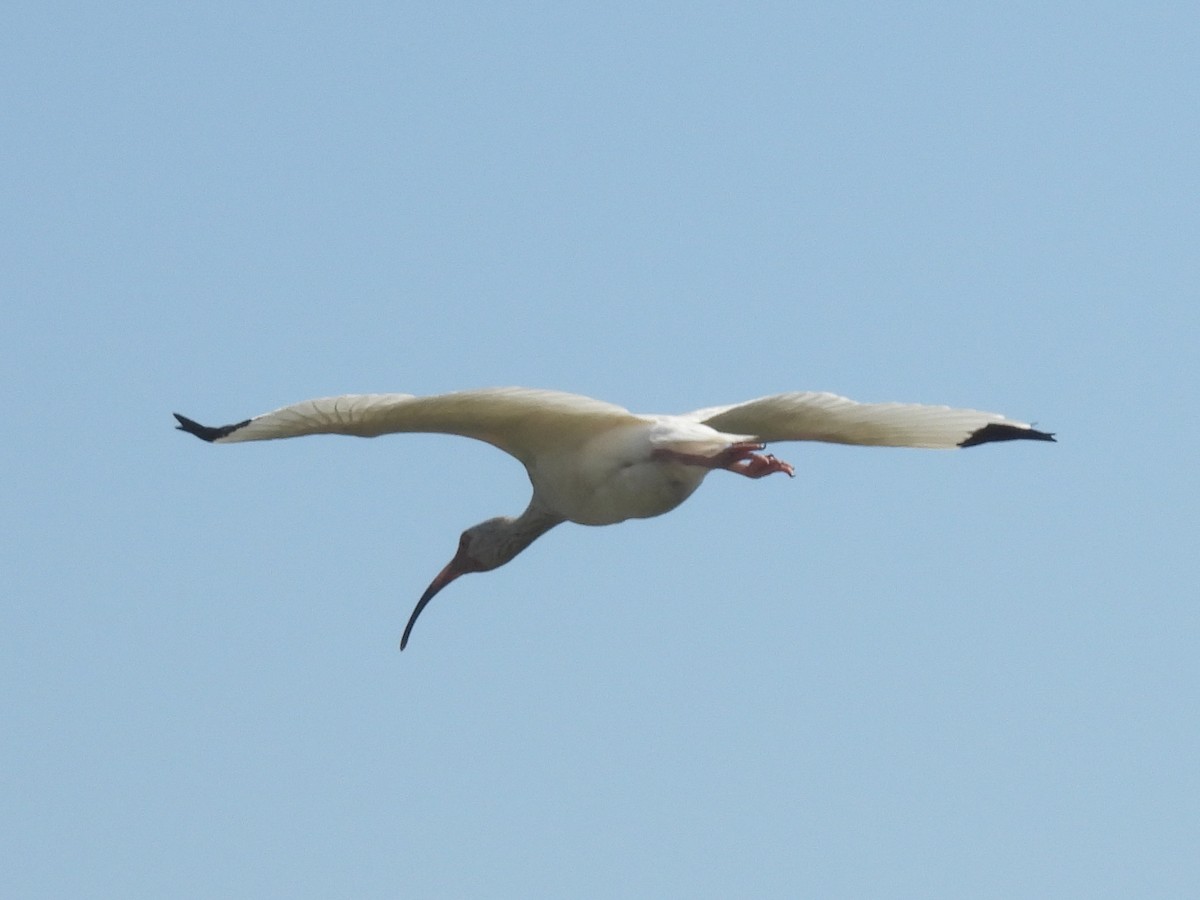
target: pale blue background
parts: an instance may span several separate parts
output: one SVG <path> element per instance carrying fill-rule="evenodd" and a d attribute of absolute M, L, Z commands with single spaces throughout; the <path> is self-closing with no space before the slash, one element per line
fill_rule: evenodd
<path fill-rule="evenodd" d="M 1193 3 L 834 4 L 9 4 L 0 35 L 4 437 L 0 894 L 6 897 L 1179 897 L 1200 895 L 1200 647 L 1197 446 L 1199 16 Z M 522 509 L 528 492 L 520 466 L 484 445 L 446 437 L 339 438 L 214 448 L 172 430 L 174 409 L 217 425 L 312 396 L 361 391 L 433 392 L 506 383 L 577 390 L 648 412 L 680 411 L 788 389 L 976 406 L 1039 422 L 1062 441 L 950 453 L 781 445 L 800 477 L 752 482 L 720 473 L 673 515 L 611 528 L 560 527 L 503 570 L 458 581 L 428 608 L 403 656 L 397 640 L 414 601 L 473 522 Z"/>

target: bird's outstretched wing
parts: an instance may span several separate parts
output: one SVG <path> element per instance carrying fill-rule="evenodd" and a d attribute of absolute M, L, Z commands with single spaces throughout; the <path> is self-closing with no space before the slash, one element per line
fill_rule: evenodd
<path fill-rule="evenodd" d="M 944 449 L 968 447 L 990 442 L 1023 439 L 1054 441 L 1054 435 L 993 413 L 939 406 L 893 403 L 861 403 L 830 393 L 803 392 L 773 395 L 734 405 L 707 408 L 688 414 L 685 418 L 703 423 L 722 432 L 749 434 L 764 442 L 806 440 L 861 445 Z"/>
<path fill-rule="evenodd" d="M 406 394 L 361 394 L 314 399 L 291 405 L 230 425 L 209 428 L 176 413 L 180 429 L 214 443 L 266 440 L 317 434 L 340 434 L 367 437 L 403 432 L 420 432 L 454 434 L 488 442 L 527 463 L 538 452 L 579 441 L 610 426 L 643 421 L 623 408 L 580 395 L 551 391 L 516 388 L 494 388 L 420 397 Z"/>

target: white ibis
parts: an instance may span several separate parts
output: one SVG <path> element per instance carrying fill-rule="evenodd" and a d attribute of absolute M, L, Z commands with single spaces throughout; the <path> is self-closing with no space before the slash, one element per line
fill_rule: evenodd
<path fill-rule="evenodd" d="M 404 432 L 449 433 L 485 441 L 514 456 L 525 466 L 534 491 L 528 507 L 519 517 L 493 517 L 462 533 L 456 554 L 421 596 L 407 623 L 400 645 L 403 651 L 418 616 L 436 594 L 462 574 L 492 570 L 508 562 L 541 535 L 565 520 L 586 525 L 609 525 L 631 518 L 649 518 L 672 510 L 692 494 L 711 470 L 722 469 L 755 479 L 780 471 L 792 477 L 793 466 L 761 451 L 768 442 L 809 440 L 859 445 L 949 449 L 1019 439 L 1054 441 L 1054 435 L 992 413 L 938 406 L 890 403 L 860 403 L 829 393 L 786 393 L 680 415 L 637 415 L 613 404 L 570 393 L 518 388 L 493 388 L 422 397 L 404 394 L 345 395 L 304 401 L 231 425 L 210 428 L 176 413 L 178 428 L 214 444 L 266 440 L 316 434 L 341 434 L 365 437 Z"/>

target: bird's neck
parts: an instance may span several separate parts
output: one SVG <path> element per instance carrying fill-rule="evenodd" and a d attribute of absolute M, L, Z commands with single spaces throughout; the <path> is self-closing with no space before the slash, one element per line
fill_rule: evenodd
<path fill-rule="evenodd" d="M 515 547 L 512 555 L 514 556 L 550 529 L 563 522 L 564 518 L 549 511 L 532 501 L 525 511 L 518 517 L 511 520 L 510 531 L 510 539 Z"/>
<path fill-rule="evenodd" d="M 482 539 L 470 549 L 471 571 L 488 571 L 507 563 L 548 530 L 565 520 L 560 516 L 549 512 L 539 505 L 533 503 L 518 517 L 497 517 L 479 525 L 476 529 L 482 529 Z"/>

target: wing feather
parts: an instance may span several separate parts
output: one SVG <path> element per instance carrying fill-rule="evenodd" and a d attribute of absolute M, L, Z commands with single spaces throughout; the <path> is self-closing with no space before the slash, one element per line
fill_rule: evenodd
<path fill-rule="evenodd" d="M 539 451 L 585 439 L 606 427 L 644 420 L 618 406 L 576 394 L 518 388 L 492 388 L 421 397 L 407 394 L 356 394 L 314 399 L 284 407 L 233 425 L 209 428 L 177 414 L 179 428 L 214 443 L 268 440 L 319 434 L 338 434 L 372 438 L 383 434 L 424 432 L 460 435 L 488 442 L 527 463 Z"/>
<path fill-rule="evenodd" d="M 1054 441 L 1053 435 L 995 413 L 941 406 L 893 403 L 860 403 L 831 393 L 799 392 L 767 396 L 740 404 L 702 409 L 686 416 L 721 431 L 754 435 L 763 442 L 806 440 L 858 445 L 948 449 L 1004 440 L 1027 439 Z"/>

